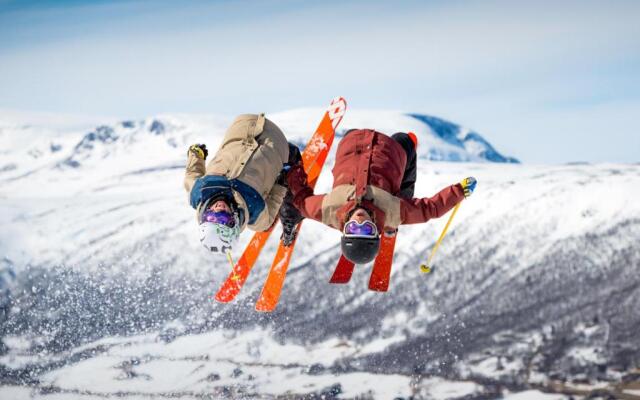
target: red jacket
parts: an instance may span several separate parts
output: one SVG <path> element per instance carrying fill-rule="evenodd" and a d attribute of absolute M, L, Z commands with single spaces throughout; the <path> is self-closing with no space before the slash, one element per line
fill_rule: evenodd
<path fill-rule="evenodd" d="M 341 231 L 351 211 L 359 205 L 373 213 L 373 217 L 379 231 L 396 229 L 399 225 L 421 223 L 445 214 L 465 197 L 461 184 L 450 185 L 431 198 L 421 198 L 407 199 L 398 197 L 406 162 L 406 154 L 401 146 L 388 136 L 374 130 L 365 129 L 350 132 L 338 145 L 335 165 L 333 169 L 334 182 L 332 192 L 322 195 L 313 195 L 313 191 L 307 184 L 307 178 L 302 166 L 293 167 L 288 177 L 288 185 L 294 197 L 293 203 L 305 217 L 315 219 Z"/>

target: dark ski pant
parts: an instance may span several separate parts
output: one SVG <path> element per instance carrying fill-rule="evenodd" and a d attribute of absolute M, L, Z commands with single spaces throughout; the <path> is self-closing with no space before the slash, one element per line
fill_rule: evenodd
<path fill-rule="evenodd" d="M 401 132 L 397 132 L 392 135 L 391 138 L 401 145 L 407 156 L 407 161 L 401 184 L 400 191 L 397 196 L 408 199 L 412 199 L 414 195 L 417 171 L 417 154 L 414 142 L 411 139 L 407 133 Z"/>
<path fill-rule="evenodd" d="M 293 196 L 288 187 L 286 179 L 286 174 L 281 173 L 277 183 L 287 188 L 287 192 L 279 211 L 279 217 L 283 227 L 283 240 L 288 244 L 292 242 L 295 237 L 294 232 L 295 227 L 303 218 L 300 212 L 293 203 Z M 289 156 L 288 165 L 296 165 L 302 162 L 301 152 L 295 144 L 289 142 Z"/>

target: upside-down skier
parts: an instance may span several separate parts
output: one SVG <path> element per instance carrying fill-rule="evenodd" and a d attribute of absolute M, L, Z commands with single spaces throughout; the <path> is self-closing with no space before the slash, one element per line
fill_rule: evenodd
<path fill-rule="evenodd" d="M 184 186 L 189 195 L 189 203 L 197 212 L 197 219 L 200 230 L 200 242 L 211 252 L 224 254 L 232 249 L 240 234 L 247 227 L 255 231 L 263 231 L 269 229 L 276 219 L 287 192 L 286 183 L 287 165 L 300 163 L 301 157 L 297 147 L 287 142 L 285 136 L 278 126 L 261 114 L 245 114 L 237 117 L 228 129 L 216 154 L 205 167 L 208 151 L 205 144 L 190 145 L 184 181 Z"/>
<path fill-rule="evenodd" d="M 422 223 L 442 216 L 465 198 L 471 195 L 476 185 L 476 180 L 472 177 L 465 178 L 459 183 L 446 187 L 431 198 L 414 198 L 417 156 L 416 152 L 417 140 L 415 134 L 399 132 L 390 137 L 372 129 L 355 129 L 347 132 L 338 145 L 333 173 L 334 180 L 332 191 L 326 194 L 315 195 L 308 185 L 304 169 L 299 165 L 292 166 L 287 178 L 292 200 L 282 205 L 284 214 L 295 214 L 290 208 L 295 207 L 300 214 L 298 221 L 305 217 L 319 221 L 342 232 L 341 245 L 343 255 L 356 265 L 371 262 L 379 252 L 381 232 L 395 232 L 399 225 Z"/>

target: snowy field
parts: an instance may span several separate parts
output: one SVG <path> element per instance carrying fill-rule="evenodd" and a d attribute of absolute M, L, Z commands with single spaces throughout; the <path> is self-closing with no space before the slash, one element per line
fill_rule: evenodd
<path fill-rule="evenodd" d="M 640 356 L 640 276 L 640 164 L 605 164 L 529 165 L 487 162 L 487 158 L 503 156 L 463 127 L 451 132 L 396 111 L 348 111 L 341 128 L 372 127 L 384 132 L 415 131 L 420 140 L 417 196 L 429 196 L 471 174 L 479 180 L 477 192 L 464 202 L 438 254 L 433 274 L 421 275 L 418 266 L 428 254 L 446 220 L 401 228 L 389 293 L 368 292 L 369 266 L 358 266 L 349 285 L 330 285 L 328 281 L 339 255 L 339 233 L 314 222 L 305 223 L 276 313 L 262 314 L 252 310 L 277 244 L 271 240 L 241 294 L 229 306 L 210 299 L 230 269 L 226 260 L 212 257 L 197 241 L 197 228 L 182 185 L 186 149 L 190 143 L 205 143 L 214 150 L 232 117 L 224 116 L 167 115 L 140 121 L 107 121 L 99 128 L 93 121 L 0 113 L 0 323 L 0 399 L 207 398 L 410 398 L 439 399 L 505 398 L 511 400 L 569 398 L 567 394 L 549 394 L 555 380 L 580 383 L 581 390 L 611 390 L 637 367 Z M 270 116 L 297 144 L 305 144 L 323 110 L 294 110 Z M 326 192 L 332 184 L 329 166 L 322 174 L 315 192 Z M 251 237 L 245 232 L 241 245 Z"/>

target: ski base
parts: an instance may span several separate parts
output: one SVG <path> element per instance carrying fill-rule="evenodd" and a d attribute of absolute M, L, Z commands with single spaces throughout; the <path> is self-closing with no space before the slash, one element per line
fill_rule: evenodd
<path fill-rule="evenodd" d="M 392 265 L 396 239 L 397 237 L 397 231 L 390 233 L 384 233 L 381 238 L 380 250 L 375 260 L 369 282 L 369 289 L 373 291 L 385 292 L 388 290 Z"/>
<path fill-rule="evenodd" d="M 300 228 L 302 223 L 299 223 L 296 227 L 296 239 L 292 242 L 290 246 L 284 246 L 281 241 L 274 259 L 273 263 L 266 280 L 259 298 L 255 306 L 256 311 L 265 312 L 271 312 L 276 308 L 283 287 L 286 274 L 289 265 Z"/>
<path fill-rule="evenodd" d="M 330 280 L 330 283 L 335 284 L 345 284 L 349 282 L 352 276 L 354 270 L 355 264 L 350 261 L 342 255 L 341 256 Z"/>

